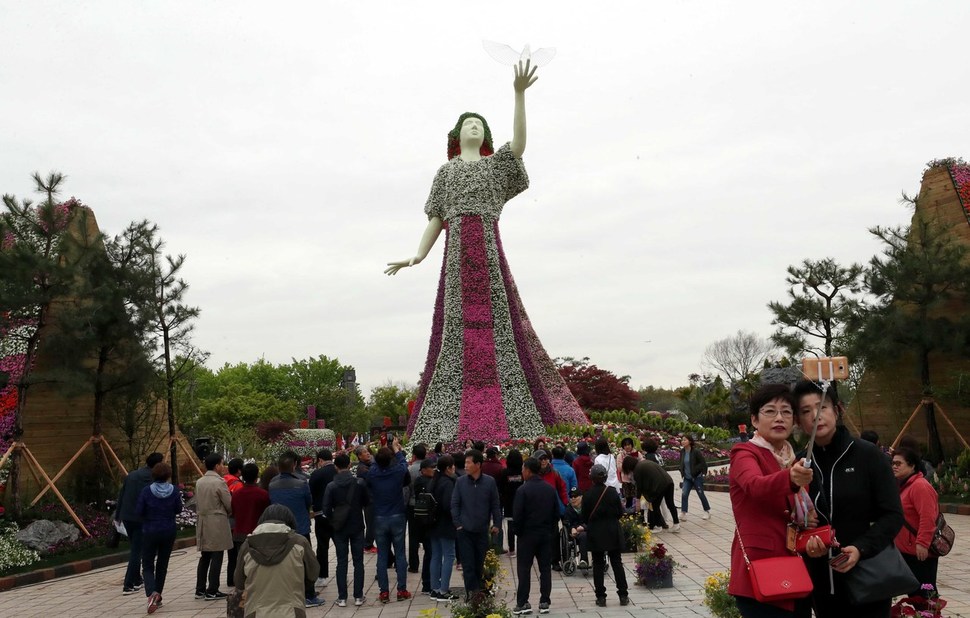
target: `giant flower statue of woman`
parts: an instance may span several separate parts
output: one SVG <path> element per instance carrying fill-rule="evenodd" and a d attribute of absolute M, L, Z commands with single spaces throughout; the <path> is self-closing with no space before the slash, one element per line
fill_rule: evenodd
<path fill-rule="evenodd" d="M 494 152 L 490 129 L 481 115 L 464 113 L 448 136 L 448 161 L 437 172 L 424 210 L 430 219 L 414 257 L 388 264 L 387 275 L 424 261 L 443 229 L 446 233 L 444 255 L 434 311 L 431 339 L 415 407 L 407 426 L 412 440 L 449 443 L 470 438 L 493 443 L 513 438 L 531 438 L 543 434 L 543 425 L 561 422 L 584 423 L 588 422 L 538 338 L 525 311 L 502 247 L 497 221 L 506 203 L 528 187 L 528 178 L 522 159 L 526 143 L 525 91 L 536 81 L 535 68 L 527 62 L 516 65 L 514 83 L 515 98 L 513 139 Z"/>

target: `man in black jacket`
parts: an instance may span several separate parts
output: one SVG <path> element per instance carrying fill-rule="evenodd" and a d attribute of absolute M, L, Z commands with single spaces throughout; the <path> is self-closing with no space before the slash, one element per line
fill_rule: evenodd
<path fill-rule="evenodd" d="M 516 493 L 513 504 L 513 514 L 518 542 L 516 561 L 518 580 L 516 604 L 513 614 L 531 614 L 531 606 L 528 601 L 531 587 L 531 572 L 533 561 L 537 559 L 540 575 L 540 595 L 539 614 L 550 612 L 551 590 L 551 560 L 553 532 L 559 521 L 560 499 L 556 490 L 539 476 L 541 462 L 529 456 L 523 463 L 522 474 L 524 481 Z"/>
<path fill-rule="evenodd" d="M 336 576 L 338 592 L 337 607 L 346 607 L 347 595 L 348 547 L 354 564 L 354 606 L 362 606 L 366 600 L 363 595 L 364 577 L 363 555 L 364 551 L 364 523 L 363 508 L 369 504 L 369 495 L 364 480 L 356 478 L 350 473 L 350 459 L 348 455 L 341 453 L 334 458 L 334 467 L 337 473 L 332 482 L 328 485 L 324 494 L 322 505 L 323 516 L 328 519 L 333 531 L 332 538 L 336 556 Z"/>
<path fill-rule="evenodd" d="M 147 457 L 145 466 L 133 471 L 126 476 L 119 494 L 114 520 L 123 522 L 130 542 L 130 552 L 128 564 L 123 584 L 123 595 L 129 595 L 142 588 L 143 582 L 141 567 L 142 547 L 142 536 L 141 532 L 142 520 L 136 513 L 136 506 L 138 497 L 144 488 L 149 486 L 153 482 L 151 468 L 165 459 L 161 453 L 153 452 Z"/>
<path fill-rule="evenodd" d="M 316 462 L 316 468 L 310 476 L 309 480 L 312 502 L 312 511 L 314 515 L 314 533 L 316 540 L 316 555 L 320 568 L 320 576 L 315 583 L 319 587 L 325 586 L 329 575 L 329 568 L 328 555 L 332 529 L 328 521 L 322 514 L 323 497 L 327 487 L 337 474 L 336 468 L 333 464 L 333 455 L 329 449 L 322 449 L 317 453 Z"/>

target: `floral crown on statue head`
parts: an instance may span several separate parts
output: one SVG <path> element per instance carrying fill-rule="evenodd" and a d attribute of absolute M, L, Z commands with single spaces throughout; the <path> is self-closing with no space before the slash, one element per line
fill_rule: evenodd
<path fill-rule="evenodd" d="M 474 117 L 480 119 L 483 123 L 485 135 L 480 151 L 481 156 L 485 157 L 492 155 L 494 151 L 491 132 L 488 124 L 484 117 L 479 114 L 472 112 L 466 112 L 460 116 L 453 130 L 448 133 L 447 149 L 448 161 L 461 154 L 460 139 L 460 133 L 463 122 L 469 117 Z"/>

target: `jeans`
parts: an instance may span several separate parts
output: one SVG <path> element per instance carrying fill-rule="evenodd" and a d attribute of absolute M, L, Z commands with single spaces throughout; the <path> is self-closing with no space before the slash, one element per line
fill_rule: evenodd
<path fill-rule="evenodd" d="M 516 565 L 518 581 L 516 604 L 521 606 L 528 602 L 530 593 L 533 562 L 537 560 L 540 577 L 540 603 L 550 603 L 552 581 L 551 576 L 551 555 L 552 535 L 548 533 L 535 532 L 519 536 L 519 547 L 516 557 Z"/>
<path fill-rule="evenodd" d="M 168 565 L 175 541 L 175 532 L 170 533 L 148 533 L 143 535 L 142 542 L 142 563 L 146 598 L 155 592 L 162 594 L 167 574 Z"/>
<path fill-rule="evenodd" d="M 406 590 L 407 584 L 407 565 L 405 543 L 406 515 L 402 514 L 390 516 L 374 516 L 374 522 L 375 538 L 378 550 L 377 561 L 377 575 L 380 592 L 387 592 L 389 588 L 387 569 L 388 569 L 388 558 L 392 544 L 395 557 L 395 564 L 397 576 L 397 590 Z"/>
<path fill-rule="evenodd" d="M 614 576 L 614 580 L 617 586 L 617 593 L 620 598 L 628 597 L 628 589 L 624 567 L 622 563 L 622 558 L 620 550 L 608 551 L 610 552 L 598 551 L 592 551 L 593 565 L 593 569 L 594 591 L 597 598 L 606 598 L 605 578 L 606 560 L 606 556 L 608 553 L 610 565 L 613 571 Z"/>
<path fill-rule="evenodd" d="M 455 539 L 432 534 L 430 538 L 431 543 L 430 590 L 442 593 L 448 593 L 450 589 L 450 581 L 455 558 Z"/>
<path fill-rule="evenodd" d="M 213 594 L 219 592 L 220 573 L 224 555 L 224 551 L 202 551 L 198 562 L 197 573 L 196 594 L 202 593 Z M 208 588 L 206 588 L 206 577 L 208 574 Z"/>
<path fill-rule="evenodd" d="M 350 557 L 353 561 L 354 567 L 354 599 L 363 598 L 364 576 L 363 551 L 364 543 L 364 534 L 362 530 L 348 535 L 335 530 L 332 538 L 336 556 L 336 575 L 338 594 L 338 599 L 347 599 L 348 549 L 349 544 Z"/>
<path fill-rule="evenodd" d="M 320 568 L 320 577 L 325 579 L 329 577 L 329 561 L 328 559 L 330 542 L 333 535 L 333 531 L 331 526 L 323 516 L 316 516 L 314 519 L 314 535 L 316 539 L 316 555 Z"/>
<path fill-rule="evenodd" d="M 485 557 L 489 547 L 489 529 L 478 532 L 472 532 L 462 529 L 457 531 L 456 545 L 460 558 L 466 596 L 478 591 L 482 588 Z"/>
<path fill-rule="evenodd" d="M 123 521 L 130 543 L 130 551 L 128 564 L 124 580 L 123 587 L 127 589 L 133 588 L 135 584 L 142 583 L 143 579 L 140 569 L 142 557 L 142 521 L 125 520 Z"/>
<path fill-rule="evenodd" d="M 704 475 L 699 475 L 693 479 L 684 477 L 682 491 L 681 510 L 684 514 L 688 512 L 688 502 L 691 490 L 696 490 L 704 511 L 709 511 L 710 507 L 709 503 L 704 492 Z"/>

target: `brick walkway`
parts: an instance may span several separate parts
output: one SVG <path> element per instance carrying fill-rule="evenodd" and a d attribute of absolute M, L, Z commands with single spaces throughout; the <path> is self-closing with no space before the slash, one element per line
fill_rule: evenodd
<path fill-rule="evenodd" d="M 621 608 L 608 581 L 609 607 L 595 607 L 591 576 L 553 574 L 552 617 L 623 618 L 634 616 L 680 617 L 710 615 L 702 604 L 704 581 L 709 574 L 728 568 L 730 541 L 734 527 L 727 494 L 710 492 L 713 518 L 707 521 L 700 521 L 697 497 L 692 497 L 692 507 L 698 510 L 684 523 L 680 534 L 666 533 L 655 535 L 667 545 L 681 566 L 675 573 L 673 589 L 650 590 L 635 586 L 630 587 L 631 606 Z M 80 616 L 117 617 L 146 615 L 144 595 L 121 596 L 124 564 L 81 574 L 0 593 L 0 616 L 63 618 Z M 328 601 L 324 606 L 306 610 L 310 618 L 418 618 L 420 611 L 436 607 L 428 597 L 419 595 L 409 602 L 392 602 L 384 606 L 377 602 L 378 589 L 374 580 L 375 555 L 367 554 L 365 558 L 367 603 L 361 608 L 333 606 L 337 589 L 332 581 L 320 594 Z M 197 555 L 194 548 L 176 552 L 172 559 L 163 607 L 154 615 L 161 617 L 225 617 L 225 603 L 198 601 L 193 598 Z M 970 515 L 947 515 L 957 534 L 957 543 L 952 553 L 941 561 L 939 580 L 941 595 L 949 601 L 947 616 L 970 616 Z M 500 591 L 513 606 L 515 582 L 513 561 L 504 555 L 508 576 Z M 537 608 L 538 577 L 535 571 L 531 596 L 533 608 Z M 420 590 L 419 575 L 409 573 L 409 590 Z M 632 554 L 625 554 L 628 579 L 632 582 Z M 457 589 L 461 584 L 461 573 L 455 570 L 451 585 Z M 444 618 L 450 615 L 445 604 L 439 604 L 439 613 Z"/>

